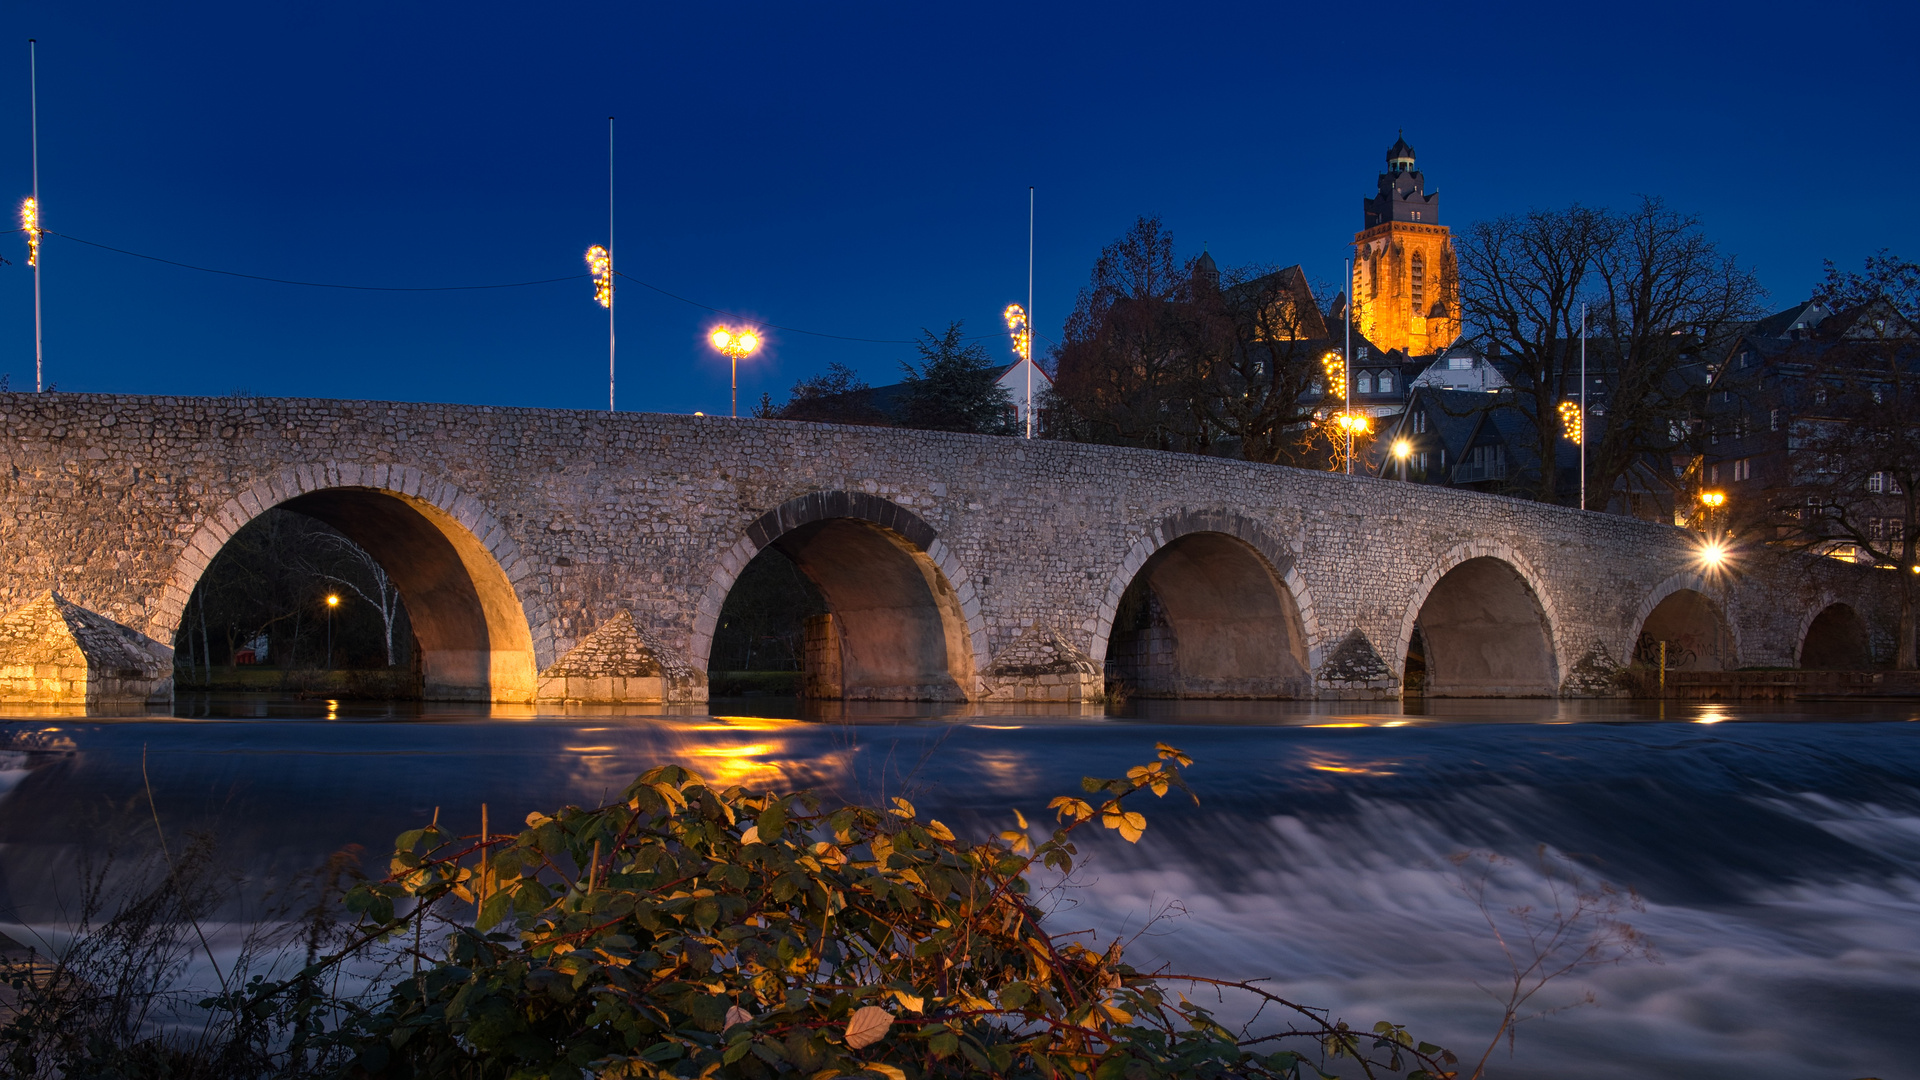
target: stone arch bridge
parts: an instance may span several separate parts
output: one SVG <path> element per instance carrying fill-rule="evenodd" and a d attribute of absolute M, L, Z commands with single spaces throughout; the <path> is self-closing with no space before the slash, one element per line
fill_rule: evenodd
<path fill-rule="evenodd" d="M 783 552 L 816 584 L 830 611 L 809 652 L 815 691 L 845 698 L 971 701 L 1095 701 L 1111 676 L 1145 696 L 1333 698 L 1397 695 L 1414 666 L 1431 696 L 1604 695 L 1643 640 L 1674 641 L 1676 666 L 1863 666 L 1890 641 L 1892 588 L 1866 568 L 1749 552 L 1727 573 L 1702 569 L 1696 534 L 1654 524 L 1427 486 L 1175 454 L 1017 439 L 722 418 L 347 401 L 0 394 L 4 471 L 0 476 L 0 699 L 19 703 L 165 699 L 171 691 L 171 646 L 194 587 L 222 545 L 251 519 L 277 505 L 340 528 L 382 563 L 409 607 L 427 696 L 465 701 L 702 702 L 716 621 L 733 581 L 768 546 Z"/>

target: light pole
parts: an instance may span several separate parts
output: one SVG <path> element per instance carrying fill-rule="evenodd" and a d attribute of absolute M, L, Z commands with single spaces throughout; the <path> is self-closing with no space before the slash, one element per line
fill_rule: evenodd
<path fill-rule="evenodd" d="M 1404 483 L 1408 478 L 1408 464 L 1412 451 L 1412 445 L 1410 441 L 1404 438 L 1396 439 L 1392 446 L 1392 454 L 1399 463 L 1400 467 L 1400 478 Z"/>
<path fill-rule="evenodd" d="M 334 610 L 339 605 L 340 599 L 337 594 L 330 594 L 326 597 L 327 611 L 327 646 L 326 665 L 325 669 L 330 671 L 332 667 L 333 617 Z"/>
<path fill-rule="evenodd" d="M 732 398 L 732 408 L 731 415 L 737 418 L 737 372 L 739 360 L 755 352 L 761 343 L 756 331 L 749 328 L 732 328 L 719 325 L 709 334 L 709 341 L 713 347 L 730 358 Z"/>

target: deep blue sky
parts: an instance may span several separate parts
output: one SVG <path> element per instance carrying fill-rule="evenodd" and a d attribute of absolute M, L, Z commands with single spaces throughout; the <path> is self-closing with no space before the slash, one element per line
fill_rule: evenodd
<path fill-rule="evenodd" d="M 1379 5 L 972 5 L 284 4 L 16 3 L 0 17 L 0 196 L 15 201 L 29 189 L 26 38 L 40 39 L 43 206 L 49 229 L 189 263 L 311 281 L 391 285 L 479 284 L 581 273 L 584 248 L 605 239 L 605 117 L 618 115 L 619 269 L 683 296 L 791 326 L 859 337 L 900 339 L 958 318 L 984 333 L 1026 288 L 1026 186 L 1039 187 L 1038 314 L 1042 335 L 1056 336 L 1097 251 L 1143 213 L 1161 213 L 1188 253 L 1206 243 L 1222 264 L 1302 262 L 1313 278 L 1333 280 L 1387 147 L 1403 126 L 1449 222 L 1570 203 L 1621 204 L 1644 192 L 1698 215 L 1724 248 L 1756 266 L 1779 305 L 1804 297 L 1827 256 L 1850 264 L 1882 246 L 1920 258 L 1910 189 L 1920 174 L 1912 111 L 1916 4 Z M 483 293 L 386 294 L 289 287 L 175 269 L 49 239 L 44 277 L 49 377 L 63 390 L 387 398 L 593 408 L 605 403 L 605 321 L 585 281 Z M 702 343 L 711 314 L 628 285 L 620 293 L 622 409 L 725 411 L 726 367 Z M 838 360 L 889 383 L 910 346 L 829 341 L 773 330 L 767 354 L 742 368 L 742 405 Z M 0 372 L 32 386 L 31 282 L 17 234 L 0 247 Z"/>

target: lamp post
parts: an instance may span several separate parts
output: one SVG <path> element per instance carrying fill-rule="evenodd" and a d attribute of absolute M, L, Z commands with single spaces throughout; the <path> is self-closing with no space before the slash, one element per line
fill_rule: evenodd
<path fill-rule="evenodd" d="M 1408 478 L 1408 464 L 1412 451 L 1412 445 L 1410 441 L 1404 438 L 1396 439 L 1392 446 L 1392 455 L 1398 460 L 1400 467 L 1400 479 L 1405 482 Z"/>
<path fill-rule="evenodd" d="M 340 601 L 338 594 L 330 594 L 326 597 L 327 613 L 327 644 L 326 665 L 325 669 L 330 671 L 332 667 L 333 619 L 333 614 Z"/>
<path fill-rule="evenodd" d="M 722 326 L 715 328 L 709 336 L 710 343 L 716 350 L 730 357 L 732 398 L 732 408 L 731 415 L 737 418 L 737 372 L 739 359 L 754 353 L 761 343 L 756 331 L 749 328 L 733 328 Z"/>

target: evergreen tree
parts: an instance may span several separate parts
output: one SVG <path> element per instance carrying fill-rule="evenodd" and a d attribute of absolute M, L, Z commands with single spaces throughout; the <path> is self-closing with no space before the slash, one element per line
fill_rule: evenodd
<path fill-rule="evenodd" d="M 921 364 L 902 363 L 906 376 L 901 412 L 904 427 L 984 434 L 1009 435 L 1016 433 L 1015 408 L 1007 391 L 996 383 L 1001 370 L 991 364 L 981 343 L 965 343 L 962 332 L 963 322 L 955 321 L 940 336 L 925 328 L 917 347 L 921 355 Z"/>

